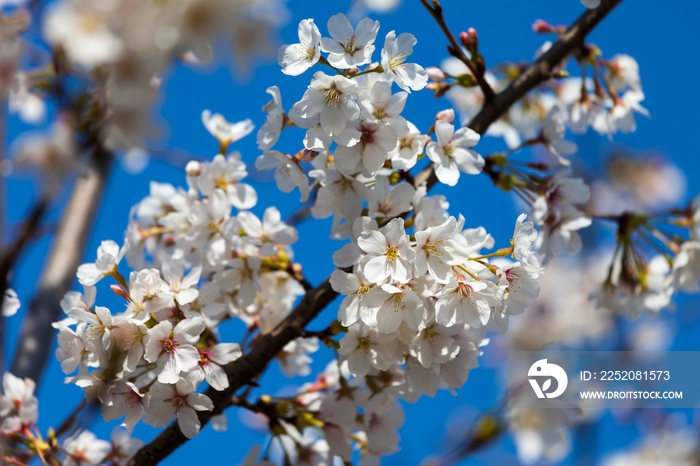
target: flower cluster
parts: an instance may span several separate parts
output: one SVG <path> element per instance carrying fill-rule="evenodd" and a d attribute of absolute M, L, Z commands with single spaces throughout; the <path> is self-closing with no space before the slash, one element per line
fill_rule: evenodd
<path fill-rule="evenodd" d="M 7 446 L 3 451 L 4 460 L 23 460 L 21 464 L 33 457 L 38 457 L 46 464 L 54 464 L 58 461 L 62 464 L 69 466 L 108 464 L 114 466 L 123 466 L 144 443 L 140 440 L 132 438 L 129 430 L 118 427 L 112 432 L 111 441 L 99 440 L 92 432 L 85 430 L 79 431 L 63 439 L 59 446 L 54 430 L 49 433 L 48 441 L 44 441 L 37 426 L 39 403 L 34 394 L 36 384 L 30 379 L 21 379 L 8 372 L 3 375 L 3 393 L 0 397 L 0 417 L 2 421 L 0 431 L 7 440 Z"/>
<path fill-rule="evenodd" d="M 59 329 L 57 356 L 65 373 L 79 372 L 67 380 L 83 388 L 88 401 L 101 403 L 105 420 L 124 418 L 126 427 L 133 427 L 142 417 L 153 426 L 164 426 L 176 415 L 183 433 L 189 437 L 196 435 L 201 427 L 195 412 L 213 409 L 211 399 L 194 391 L 204 381 L 217 390 L 227 389 L 228 381 L 224 368 L 242 354 L 239 344 L 221 342 L 217 329 L 220 323 L 233 317 L 239 317 L 250 327 L 266 334 L 284 318 L 303 289 L 294 275 L 290 245 L 298 239 L 296 229 L 284 224 L 276 207 L 268 208 L 261 219 L 248 210 L 257 204 L 257 194 L 251 186 L 243 182 L 247 171 L 237 152 L 226 156 L 218 155 L 209 163 L 190 163 L 187 168 L 188 190 L 176 189 L 172 185 L 151 184 L 151 195 L 135 206 L 123 247 L 112 241 L 105 241 L 98 247 L 96 262 L 80 265 L 77 276 L 85 292 L 69 292 L 60 304 L 68 317 L 54 325 Z M 247 132 L 245 124 L 230 125 L 220 116 L 205 112 L 202 119 L 224 147 Z M 113 314 L 108 308 L 96 305 L 96 286 L 105 276 L 115 280 L 111 291 L 125 300 L 125 311 Z M 294 357 L 279 358 L 292 375 L 309 369 L 300 360 L 316 348 L 300 340 Z M 118 269 L 124 257 L 134 268 L 126 279 Z"/>
<path fill-rule="evenodd" d="M 510 108 L 507 113 L 487 130 L 487 135 L 502 137 L 511 149 L 517 149 L 527 145 L 542 144 L 547 148 L 559 164 L 569 165 L 568 157 L 578 150 L 577 145 L 564 139 L 566 128 L 575 134 L 584 134 L 590 127 L 599 134 L 610 137 L 617 132 L 628 133 L 636 130 L 635 113 L 649 116 L 648 111 L 640 105 L 644 98 L 637 61 L 627 54 L 618 54 L 609 59 L 600 58 L 601 51 L 594 46 L 585 46 L 576 58 L 583 77 L 566 77 L 549 81 L 542 88 L 532 92 Z M 467 67 L 455 57 L 443 61 L 439 68 L 428 68 L 432 80 L 427 86 L 440 95 L 445 94 L 459 112 L 464 125 L 481 109 L 485 99 L 482 89 L 474 84 L 474 79 Z M 484 77 L 495 91 L 505 89 L 520 72 L 521 68 L 515 64 L 505 64 L 497 67 L 507 71 L 497 75 L 487 71 Z M 561 29 L 540 20 L 532 26 L 536 33 L 562 33 Z M 537 53 L 537 57 L 547 51 L 552 42 L 546 42 Z M 560 69 L 566 69 L 566 63 Z M 562 72 L 562 77 L 569 74 Z"/>

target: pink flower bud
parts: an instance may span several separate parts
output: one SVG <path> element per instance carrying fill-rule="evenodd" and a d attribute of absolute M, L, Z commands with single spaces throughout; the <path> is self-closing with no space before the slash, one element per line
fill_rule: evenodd
<path fill-rule="evenodd" d="M 428 67 L 426 70 L 428 76 L 432 81 L 439 82 L 445 79 L 445 75 L 440 68 L 436 67 Z"/>
<path fill-rule="evenodd" d="M 468 47 L 469 39 L 469 35 L 468 33 L 463 31 L 459 35 L 460 42 L 461 42 L 463 46 Z"/>
<path fill-rule="evenodd" d="M 200 162 L 196 161 L 192 161 L 188 162 L 185 169 L 188 176 L 199 176 L 201 173 L 201 166 Z"/>
<path fill-rule="evenodd" d="M 128 291 L 126 290 L 121 286 L 117 284 L 111 284 L 110 287 L 111 291 L 116 295 L 128 300 L 130 299 L 130 296 Z"/>
<path fill-rule="evenodd" d="M 442 120 L 452 124 L 453 120 L 454 122 L 455 114 L 453 109 L 447 109 L 440 111 L 436 116 L 436 120 Z"/>
<path fill-rule="evenodd" d="M 550 33 L 555 32 L 555 27 L 543 20 L 539 19 L 534 22 L 532 26 L 532 30 L 537 33 Z"/>

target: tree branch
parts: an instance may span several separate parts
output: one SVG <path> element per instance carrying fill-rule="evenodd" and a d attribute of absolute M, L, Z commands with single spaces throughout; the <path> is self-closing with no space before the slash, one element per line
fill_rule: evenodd
<path fill-rule="evenodd" d="M 88 237 L 105 188 L 112 161 L 112 155 L 102 148 L 96 146 L 91 153 L 85 175 L 76 180 L 69 202 L 64 213 L 52 248 L 50 257 L 42 275 L 38 290 L 29 307 L 11 368 L 13 374 L 21 378 L 28 377 L 39 383 L 49 356 L 53 334 L 52 322 L 59 320 L 61 311 L 59 303 L 63 296 L 71 287 L 75 276 L 75 272 L 83 256 Z"/>
<path fill-rule="evenodd" d="M 433 2 L 434 7 L 429 4 L 428 0 L 420 0 L 423 5 L 433 17 L 450 43 L 448 47 L 449 53 L 465 64 L 475 78 L 485 97 L 485 101 L 489 101 L 495 97 L 495 92 L 486 80 L 484 74 L 483 69 L 477 69 L 477 67 L 466 54 L 449 29 L 445 21 L 440 4 Z"/>
<path fill-rule="evenodd" d="M 582 44 L 585 38 L 615 6 L 623 0 L 603 0 L 598 8 L 588 10 L 560 36 L 550 49 L 518 76 L 509 86 L 490 101 L 486 101 L 479 113 L 466 125 L 480 134 L 484 134 L 488 126 L 500 118 L 511 106 L 528 92 L 551 77 L 551 72 Z M 429 189 L 437 182 L 437 178 L 431 165 L 416 176 L 416 186 L 426 183 Z"/>
<path fill-rule="evenodd" d="M 302 300 L 284 321 L 270 333 L 260 338 L 250 352 L 225 368 L 230 385 L 227 390 L 221 392 L 208 388 L 205 393 L 214 402 L 214 411 L 198 412 L 199 419 L 203 427 L 215 415 L 219 414 L 232 403 L 232 395 L 239 389 L 264 372 L 267 366 L 277 355 L 287 343 L 302 335 L 306 325 L 322 311 L 338 294 L 331 288 L 329 276 L 320 286 L 308 291 Z M 598 8 L 586 11 L 553 45 L 550 50 L 527 69 L 506 89 L 487 102 L 481 110 L 471 121 L 468 126 L 482 135 L 490 125 L 504 114 L 507 109 L 537 85 L 550 78 L 551 71 L 582 44 L 585 37 L 621 0 L 604 0 Z M 128 466 L 153 466 L 164 459 L 188 440 L 180 431 L 175 421 L 148 444 L 141 448 L 129 462 Z M 432 166 L 423 170 L 416 178 L 416 186 L 426 182 L 430 188 L 437 182 Z"/>

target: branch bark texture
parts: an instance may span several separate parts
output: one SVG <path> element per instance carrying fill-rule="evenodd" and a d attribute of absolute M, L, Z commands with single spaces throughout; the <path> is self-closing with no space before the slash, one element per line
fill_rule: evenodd
<path fill-rule="evenodd" d="M 269 364 L 288 342 L 302 335 L 305 326 L 325 308 L 337 295 L 330 285 L 329 277 L 323 283 L 307 292 L 302 300 L 284 321 L 272 332 L 259 339 L 250 352 L 228 366 L 226 370 L 230 385 L 227 390 L 219 392 L 209 388 L 205 393 L 214 403 L 214 410 L 210 412 L 198 412 L 199 419 L 203 426 L 215 415 L 219 414 L 232 403 L 232 394 L 261 375 Z M 582 44 L 586 35 L 622 0 L 603 0 L 598 8 L 586 11 L 552 46 L 549 50 L 512 82 L 510 86 L 485 103 L 483 107 L 467 126 L 482 135 L 491 124 L 501 117 L 514 103 L 535 87 L 551 77 L 551 72 Z M 160 462 L 188 440 L 180 431 L 176 423 L 172 423 L 151 442 L 140 449 L 134 457 L 129 461 L 128 466 L 151 466 Z M 416 187 L 426 182 L 429 189 L 438 181 L 431 165 L 419 173 L 415 179 Z"/>
<path fill-rule="evenodd" d="M 112 155 L 102 148 L 95 148 L 90 158 L 85 175 L 76 180 L 66 210 L 62 215 L 58 231 L 36 293 L 30 304 L 23 326 L 10 371 L 19 378 L 27 377 L 39 384 L 52 348 L 54 330 L 50 324 L 60 319 L 61 311 L 59 303 L 63 296 L 71 287 L 74 280 L 76 270 L 84 254 L 84 250 L 105 188 L 112 161 Z"/>

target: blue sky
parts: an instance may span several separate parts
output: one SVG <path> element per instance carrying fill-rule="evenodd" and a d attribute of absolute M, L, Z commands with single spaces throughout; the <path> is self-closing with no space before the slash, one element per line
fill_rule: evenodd
<path fill-rule="evenodd" d="M 590 37 L 609 58 L 616 53 L 628 53 L 638 60 L 651 119 L 639 118 L 637 131 L 630 135 L 616 135 L 614 143 L 640 150 L 656 149 L 664 153 L 687 174 L 689 198 L 700 190 L 700 161 L 694 146 L 700 98 L 692 78 L 700 74 L 700 64 L 693 56 L 700 42 L 700 29 L 696 27 L 700 4 L 692 0 L 677 0 L 672 7 L 657 1 L 624 1 Z M 251 117 L 258 129 L 264 120 L 260 108 L 270 99 L 264 90 L 271 85 L 279 85 L 286 109 L 300 98 L 311 76 L 285 77 L 275 62 L 266 62 L 243 80 L 232 71 L 223 57 L 201 70 L 180 66 L 172 70 L 165 83 L 158 111 L 163 124 L 163 138 L 152 145 L 179 149 L 205 159 L 215 156 L 218 146 L 201 124 L 200 115 L 205 108 L 222 114 L 233 122 Z M 481 50 L 489 65 L 506 60 L 531 59 L 544 37 L 531 32 L 531 22 L 540 18 L 554 24 L 568 24 L 585 10 L 577 0 L 493 0 L 488 2 L 442 1 L 450 26 L 455 33 L 473 26 L 479 33 Z M 406 405 L 407 423 L 401 431 L 401 452 L 384 460 L 387 465 L 410 464 L 443 448 L 445 424 L 456 419 L 466 419 L 492 406 L 502 393 L 490 368 L 474 370 L 458 397 L 442 392 L 434 399 L 425 398 L 415 405 Z M 121 240 L 131 206 L 147 195 L 149 180 L 185 185 L 183 169 L 153 159 L 142 173 L 133 176 L 117 166 L 110 178 L 105 199 L 89 242 L 87 259 L 92 260 L 99 241 L 106 239 Z M 455 188 L 440 186 L 435 191 L 449 196 L 452 214 L 462 213 L 470 226 L 483 225 L 496 237 L 497 245 L 507 241 L 518 212 L 511 196 L 494 189 L 487 177 L 463 177 Z M 172 466 L 198 460 L 216 460 L 216 464 L 236 464 L 252 443 L 261 443 L 265 436 L 240 426 L 236 410 L 230 410 L 230 431 L 220 435 L 209 428 L 164 463 Z M 417 0 L 405 0 L 401 8 L 389 15 L 375 15 L 381 23 L 379 38 L 391 30 L 413 33 L 419 39 L 412 59 L 424 66 L 437 65 L 446 55 L 444 37 Z M 342 244 L 328 239 L 330 222 L 309 220 L 299 226 L 300 240 L 294 247 L 296 260 L 302 264 L 309 280 L 317 285 L 332 271 L 331 254 Z M 63 374 L 53 358 L 40 393 L 40 426 L 58 425 L 83 395 L 78 387 L 62 384 Z M 282 43 L 297 42 L 296 29 L 299 20 L 314 17 L 323 35 L 327 19 L 335 13 L 349 11 L 350 1 L 289 0 L 290 20 L 280 32 Z M 298 191 L 285 196 L 276 189 L 270 173 L 257 173 L 251 168 L 251 179 L 260 196 L 254 212 L 260 215 L 268 205 L 277 205 L 285 217 L 298 207 Z M 49 243 L 48 238 L 41 238 L 24 257 L 14 283 L 22 301 L 27 304 Z M 420 128 L 428 128 L 437 110 L 449 107 L 447 99 L 435 100 L 428 91 L 411 94 L 404 115 Z M 8 217 L 14 222 L 25 213 L 33 198 L 32 177 L 8 181 Z M 636 438 L 636 431 L 628 426 L 618 429 L 608 415 L 598 432 L 600 453 L 625 446 Z M 573 139 L 582 147 L 578 156 L 588 167 L 595 167 L 612 146 L 606 139 L 590 133 Z M 489 451 L 475 457 L 464 464 L 511 464 L 513 447 L 507 438 L 495 448 L 505 449 L 505 454 Z M 272 394 L 302 381 L 285 379 L 274 366 L 263 379 L 264 390 Z M 696 349 L 700 328 L 691 326 L 679 333 L 675 349 Z M 259 154 L 253 134 L 234 146 L 243 153 L 243 160 L 251 165 Z M 501 141 L 486 137 L 477 148 L 484 154 L 504 148 Z M 7 347 L 12 348 L 20 316 L 8 320 Z M 8 137 L 10 141 L 27 126 L 10 117 Z M 333 318 L 337 307 L 331 306 L 312 327 L 317 328 Z M 119 309 L 104 285 L 98 293 L 98 299 Z M 136 435 L 147 440 L 157 433 L 149 426 L 138 426 Z M 94 431 L 105 438 L 114 424 L 97 423 Z M 321 370 L 328 358 L 326 353 L 315 366 Z M 677 319 L 685 317 L 684 309 L 697 299 L 680 308 Z"/>

